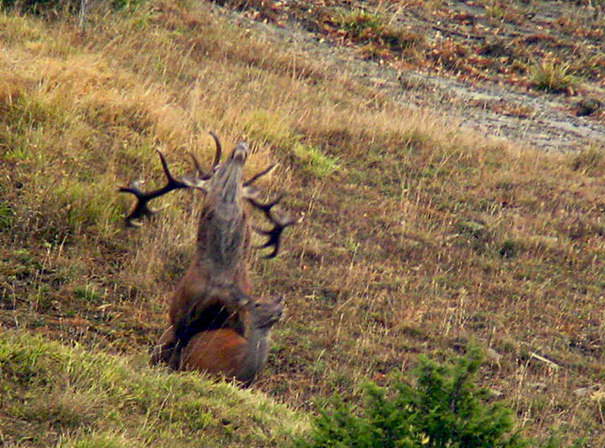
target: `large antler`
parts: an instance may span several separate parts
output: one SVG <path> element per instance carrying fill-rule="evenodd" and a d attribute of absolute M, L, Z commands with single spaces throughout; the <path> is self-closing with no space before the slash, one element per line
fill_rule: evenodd
<path fill-rule="evenodd" d="M 203 188 L 204 182 L 212 177 L 212 173 L 220 161 L 222 153 L 222 149 L 220 141 L 214 132 L 210 132 L 216 144 L 216 151 L 211 173 L 207 173 L 202 169 L 200 164 L 196 157 L 190 153 L 199 176 L 197 177 L 185 176 L 181 179 L 174 178 L 171 174 L 165 157 L 161 151 L 157 150 L 167 179 L 167 184 L 162 188 L 148 192 L 143 192 L 139 187 L 141 181 L 132 181 L 128 187 L 121 187 L 118 191 L 133 194 L 137 199 L 135 206 L 126 218 L 126 226 L 139 227 L 143 224 L 137 221 L 143 218 L 152 216 L 161 210 L 155 210 L 148 207 L 148 203 L 153 199 L 157 198 L 174 190 L 189 188 Z"/>
<path fill-rule="evenodd" d="M 272 171 L 276 165 L 272 165 L 254 176 L 244 184 L 244 196 L 253 206 L 262 211 L 267 218 L 272 223 L 274 227 L 269 230 L 254 228 L 257 232 L 268 237 L 267 242 L 257 247 L 263 249 L 273 246 L 273 251 L 264 258 L 272 258 L 276 257 L 279 251 L 280 243 L 280 239 L 283 232 L 287 227 L 300 223 L 304 217 L 292 218 L 286 215 L 280 214 L 276 215 L 272 210 L 282 200 L 285 195 L 283 194 L 274 200 L 267 203 L 263 203 L 258 199 L 259 191 L 251 185 L 261 177 Z"/>
<path fill-rule="evenodd" d="M 261 210 L 274 226 L 271 230 L 266 230 L 255 228 L 256 231 L 268 237 L 268 240 L 257 248 L 267 248 L 273 246 L 273 251 L 264 258 L 273 258 L 278 255 L 280 244 L 280 239 L 283 232 L 287 227 L 300 223 L 304 217 L 291 218 L 288 216 L 277 216 L 272 212 L 272 208 L 280 202 L 284 195 L 282 195 L 269 203 L 264 204 L 252 198 L 247 198 L 253 206 Z"/>
<path fill-rule="evenodd" d="M 222 154 L 222 146 L 218 137 L 215 133 L 211 131 L 210 134 L 213 138 L 216 145 L 216 149 L 215 156 L 212 167 L 210 173 L 206 173 L 202 168 L 197 158 L 191 153 L 189 153 L 193 160 L 195 166 L 200 176 L 195 180 L 190 178 L 184 178 L 187 182 L 193 184 L 209 180 L 212 176 L 214 171 L 220 162 Z M 197 185 L 189 185 L 194 187 Z"/>
<path fill-rule="evenodd" d="M 151 217 L 159 211 L 148 208 L 148 204 L 151 200 L 159 197 L 171 191 L 178 189 L 190 188 L 190 185 L 173 177 L 170 172 L 165 157 L 162 152 L 158 150 L 158 154 L 160 157 L 164 172 L 168 182 L 164 187 L 148 192 L 143 192 L 139 187 L 141 181 L 132 181 L 128 187 L 121 187 L 118 191 L 133 194 L 137 199 L 135 206 L 126 218 L 126 225 L 133 227 L 140 227 L 141 223 L 137 221 L 144 217 Z"/>

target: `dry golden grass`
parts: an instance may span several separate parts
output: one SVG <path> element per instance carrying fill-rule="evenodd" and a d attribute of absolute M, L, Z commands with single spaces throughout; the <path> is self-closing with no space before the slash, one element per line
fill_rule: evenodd
<path fill-rule="evenodd" d="M 277 161 L 281 167 L 262 186 L 270 192 L 289 191 L 286 208 L 306 215 L 305 222 L 286 234 L 283 254 L 276 260 L 251 259 L 257 295 L 285 294 L 289 316 L 276 328 L 270 366 L 258 387 L 290 406 L 314 409 L 314 399 L 339 392 L 354 395 L 354 385 L 366 379 L 385 381 L 390 371 L 410 369 L 419 352 L 439 358 L 461 350 L 471 338 L 490 351 L 492 362 L 484 367 L 482 382 L 500 393 L 529 435 L 543 436 L 553 430 L 567 437 L 584 434 L 598 446 L 603 443 L 600 383 L 605 375 L 603 341 L 604 234 L 603 207 L 605 166 L 600 148 L 573 155 L 547 154 L 466 134 L 455 124 L 436 120 L 429 111 L 411 111 L 342 74 L 326 73 L 321 66 L 234 25 L 205 5 L 184 5 L 166 0 L 151 2 L 131 15 L 92 17 L 85 37 L 69 21 L 47 22 L 35 18 L 0 15 L 1 45 L 0 70 L 0 206 L 0 262 L 1 324 L 112 352 L 143 353 L 151 348 L 165 325 L 165 300 L 189 262 L 200 195 L 188 191 L 159 201 L 171 205 L 160 217 L 136 232 L 121 227 L 130 199 L 117 195 L 116 187 L 141 176 L 150 185 L 163 182 L 155 148 L 165 151 L 176 175 L 190 169 L 186 151 L 193 150 L 208 162 L 212 156 L 208 129 L 218 133 L 228 148 L 242 137 L 252 144 L 251 172 Z M 576 391 L 589 386 L 584 396 Z"/>

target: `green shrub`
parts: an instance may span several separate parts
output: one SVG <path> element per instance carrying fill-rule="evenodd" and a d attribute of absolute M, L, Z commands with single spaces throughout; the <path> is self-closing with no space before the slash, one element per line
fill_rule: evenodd
<path fill-rule="evenodd" d="M 345 32 L 347 36 L 355 41 L 359 41 L 363 42 L 375 39 L 380 34 L 383 27 L 383 21 L 381 17 L 374 13 L 365 11 L 360 9 L 354 10 L 343 10 L 338 14 L 336 16 L 336 22 L 341 30 Z"/>
<path fill-rule="evenodd" d="M 388 388 L 383 388 L 371 383 L 364 385 L 365 406 L 356 409 L 338 398 L 333 401 L 330 410 L 320 412 L 314 423 L 310 441 L 297 440 L 298 448 L 343 447 L 370 448 L 374 447 L 385 448 L 514 448 L 527 446 L 528 442 L 513 431 L 512 411 L 497 403 L 488 402 L 489 394 L 486 390 L 475 386 L 472 380 L 482 361 L 480 349 L 471 348 L 466 356 L 459 359 L 454 366 L 438 364 L 425 358 L 421 359 L 420 366 L 413 372 L 416 379 L 414 388 L 399 378 Z"/>

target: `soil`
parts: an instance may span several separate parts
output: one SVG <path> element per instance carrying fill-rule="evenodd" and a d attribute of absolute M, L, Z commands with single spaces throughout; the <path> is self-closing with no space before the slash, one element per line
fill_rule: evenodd
<path fill-rule="evenodd" d="M 486 11 L 487 7 L 476 1 L 442 1 L 439 8 L 429 11 L 420 7 L 407 7 L 390 14 L 390 25 L 425 37 L 420 51 L 431 54 L 406 59 L 383 47 L 380 39 L 372 41 L 379 56 L 367 57 L 368 40 L 357 40 L 342 32 L 336 32 L 332 22 L 317 14 L 313 21 L 301 14 L 304 5 L 285 2 L 262 3 L 262 8 L 249 4 L 239 10 L 216 8 L 231 14 L 238 26 L 255 29 L 270 42 L 285 43 L 290 47 L 323 62 L 330 70 L 348 73 L 353 79 L 372 86 L 408 106 L 425 110 L 489 137 L 507 139 L 523 146 L 530 146 L 547 151 L 572 151 L 590 147 L 605 148 L 605 40 L 604 35 L 605 15 L 599 6 L 570 6 L 564 3 L 532 1 L 532 9 L 509 11 L 510 20 L 495 21 Z M 530 72 L 519 62 L 542 56 L 562 65 L 568 59 L 576 74 L 581 72 L 580 82 L 558 93 L 549 93 L 530 87 Z M 583 49 L 582 61 L 575 60 L 579 46 Z M 575 23 L 577 27 L 573 33 L 568 30 Z M 310 8 L 317 3 L 307 2 L 306 7 Z M 447 46 L 449 53 L 444 55 L 443 50 Z"/>

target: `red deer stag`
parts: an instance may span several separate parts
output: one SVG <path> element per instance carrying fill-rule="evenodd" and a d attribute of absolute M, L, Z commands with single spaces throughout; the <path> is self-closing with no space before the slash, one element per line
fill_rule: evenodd
<path fill-rule="evenodd" d="M 194 258 L 171 298 L 169 312 L 169 327 L 161 338 L 152 357 L 152 363 L 164 362 L 175 369 L 194 369 L 221 372 L 248 383 L 258 374 L 266 357 L 269 330 L 281 315 L 282 307 L 278 302 L 267 304 L 257 303 L 250 298 L 252 287 L 247 272 L 247 260 L 250 250 L 251 229 L 248 210 L 244 207 L 244 199 L 262 212 L 274 226 L 269 231 L 255 229 L 269 238 L 261 248 L 274 248 L 266 258 L 276 257 L 280 247 L 280 238 L 284 229 L 299 222 L 302 218 L 293 219 L 278 213 L 274 209 L 283 196 L 265 204 L 259 199 L 260 193 L 252 184 L 275 167 L 271 166 L 243 182 L 243 170 L 249 151 L 246 143 L 239 143 L 224 162 L 220 162 L 222 150 L 218 137 L 212 133 L 216 146 L 216 153 L 211 173 L 205 173 L 192 155 L 198 174 L 177 179 L 171 175 L 164 155 L 158 151 L 167 181 L 164 187 L 148 192 L 141 191 L 135 181 L 119 190 L 136 195 L 137 203 L 126 219 L 127 226 L 139 226 L 141 218 L 153 215 L 158 211 L 148 208 L 148 202 L 175 189 L 196 188 L 206 192 L 200 217 Z"/>

